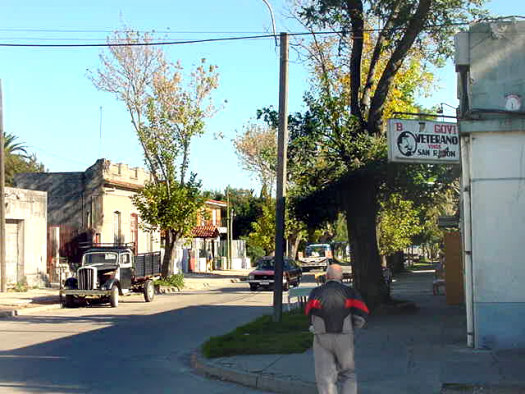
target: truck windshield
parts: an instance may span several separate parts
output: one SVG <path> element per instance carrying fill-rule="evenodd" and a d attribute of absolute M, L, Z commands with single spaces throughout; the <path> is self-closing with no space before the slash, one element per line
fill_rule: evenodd
<path fill-rule="evenodd" d="M 311 245 L 306 247 L 305 252 L 306 257 L 328 257 L 326 253 L 329 247 L 330 246 L 324 245 Z"/>
<path fill-rule="evenodd" d="M 110 264 L 117 265 L 117 257 L 118 257 L 117 253 L 103 253 L 100 252 L 96 253 L 88 253 L 83 256 L 83 265 L 104 264 Z"/>

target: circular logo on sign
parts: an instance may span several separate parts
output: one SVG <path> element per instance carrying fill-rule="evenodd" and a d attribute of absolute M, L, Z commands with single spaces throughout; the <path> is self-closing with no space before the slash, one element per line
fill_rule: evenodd
<path fill-rule="evenodd" d="M 400 133 L 397 139 L 397 145 L 399 150 L 402 155 L 407 156 L 412 156 L 416 152 L 417 148 L 417 142 L 415 136 L 411 132 L 405 131 Z"/>

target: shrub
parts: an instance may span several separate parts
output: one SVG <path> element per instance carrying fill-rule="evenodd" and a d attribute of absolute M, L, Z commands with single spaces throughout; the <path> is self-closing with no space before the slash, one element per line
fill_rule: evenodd
<path fill-rule="evenodd" d="M 154 283 L 157 285 L 172 287 L 176 287 L 179 291 L 180 290 L 184 288 L 184 277 L 183 273 L 178 273 L 180 274 L 175 274 L 163 279 L 158 280 Z"/>

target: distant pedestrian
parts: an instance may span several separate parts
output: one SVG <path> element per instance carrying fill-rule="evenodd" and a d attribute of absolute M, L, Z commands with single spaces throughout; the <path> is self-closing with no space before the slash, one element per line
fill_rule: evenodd
<path fill-rule="evenodd" d="M 326 275 L 327 283 L 312 290 L 305 311 L 310 318 L 311 327 L 314 333 L 314 339 L 313 346 L 317 386 L 319 394 L 337 394 L 339 385 L 342 394 L 357 394 L 357 383 L 355 371 L 354 352 L 354 339 L 353 332 L 355 327 L 360 328 L 365 324 L 369 312 L 367 307 L 356 290 L 342 283 L 343 272 L 341 266 L 337 264 L 333 264 L 328 267 Z"/>

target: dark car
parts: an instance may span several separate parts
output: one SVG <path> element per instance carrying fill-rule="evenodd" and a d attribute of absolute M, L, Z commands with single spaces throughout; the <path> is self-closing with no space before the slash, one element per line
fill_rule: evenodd
<path fill-rule="evenodd" d="M 258 287 L 273 288 L 274 282 L 274 257 L 263 257 L 257 261 L 256 269 L 249 274 L 247 282 L 250 284 L 250 290 L 255 291 Z M 301 280 L 302 274 L 300 266 L 293 260 L 284 258 L 283 275 L 283 290 L 286 291 L 292 286 L 296 287 L 299 286 Z"/>

